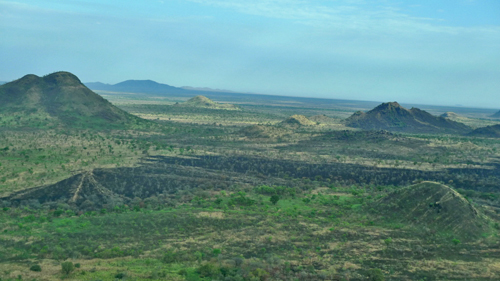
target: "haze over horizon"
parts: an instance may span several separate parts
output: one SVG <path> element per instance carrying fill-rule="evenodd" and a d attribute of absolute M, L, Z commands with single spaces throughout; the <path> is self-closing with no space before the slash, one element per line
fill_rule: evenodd
<path fill-rule="evenodd" d="M 377 101 L 397 101 L 403 103 L 443 105 L 457 105 L 494 108 L 499 108 L 500 69 L 500 2 L 493 0 L 422 1 L 366 0 L 257 0 L 253 1 L 229 0 L 103 1 L 73 1 L 30 0 L 26 1 L 0 1 L 0 31 L 4 40 L 0 41 L 0 80 L 10 81 L 31 73 L 41 76 L 59 70 L 72 72 L 84 82 L 100 82 L 113 84 L 128 80 L 151 80 L 173 86 L 205 87 L 263 94 Z"/>

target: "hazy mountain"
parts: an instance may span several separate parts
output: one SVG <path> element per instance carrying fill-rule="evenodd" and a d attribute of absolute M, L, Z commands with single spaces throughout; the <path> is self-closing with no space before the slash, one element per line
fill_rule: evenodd
<path fill-rule="evenodd" d="M 93 90 L 120 92 L 144 93 L 147 94 L 185 94 L 190 92 L 184 89 L 172 86 L 165 84 L 158 83 L 154 81 L 150 80 L 128 80 L 112 85 L 99 82 L 94 82 L 84 83 L 87 87 Z"/>
<path fill-rule="evenodd" d="M 396 102 L 384 103 L 365 113 L 360 111 L 356 112 L 350 117 L 345 120 L 346 125 L 351 127 L 360 128 L 367 130 L 384 130 L 415 133 L 455 133 L 462 134 L 471 131 L 471 128 L 464 124 L 447 119 L 443 117 L 438 117 L 417 108 L 412 108 L 409 110 L 403 107 Z"/>
<path fill-rule="evenodd" d="M 0 113 L 8 116 L 17 115 L 19 120 L 12 126 L 44 126 L 51 125 L 56 126 L 65 125 L 90 127 L 104 125 L 120 125 L 140 120 L 140 119 L 116 107 L 106 100 L 83 85 L 76 76 L 68 72 L 57 72 L 41 77 L 31 74 L 0 86 Z"/>

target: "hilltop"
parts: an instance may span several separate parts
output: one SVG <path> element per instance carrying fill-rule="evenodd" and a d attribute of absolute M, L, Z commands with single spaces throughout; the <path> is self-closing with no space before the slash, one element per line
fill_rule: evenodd
<path fill-rule="evenodd" d="M 385 197 L 374 204 L 380 213 L 393 218 L 402 222 L 409 222 L 416 226 L 421 226 L 438 231 L 447 231 L 462 239 L 471 239 L 476 238 L 488 230 L 488 225 L 485 217 L 479 213 L 477 209 L 466 199 L 451 187 L 435 182 L 426 181 L 421 183 L 397 190 Z"/>
<path fill-rule="evenodd" d="M 235 110 L 241 110 L 240 108 L 232 104 L 226 104 L 218 103 L 204 96 L 200 95 L 199 95 L 192 98 L 181 104 L 177 104 L 177 106 L 190 107 L 197 107 L 214 109 Z"/>
<path fill-rule="evenodd" d="M 457 119 L 463 117 L 458 114 L 453 112 L 446 112 L 442 114 L 439 116 L 441 117 L 450 119 L 454 120 L 452 119 Z"/>
<path fill-rule="evenodd" d="M 446 133 L 461 134 L 469 132 L 472 129 L 464 124 L 441 117 L 434 116 L 427 112 L 416 108 L 407 109 L 403 107 L 396 102 L 384 103 L 365 113 L 360 111 L 356 112 L 350 117 L 345 120 L 346 125 L 350 127 L 361 128 L 367 130 L 384 130 L 413 133 Z"/>
<path fill-rule="evenodd" d="M 83 127 L 89 127 L 99 126 L 112 127 L 121 126 L 135 122 L 139 122 L 143 120 L 116 107 L 104 98 L 93 92 L 80 82 L 78 77 L 68 72 L 57 72 L 41 77 L 31 74 L 9 83 L 0 86 L 0 114 L 6 127 L 56 127 L 60 126 Z"/>
<path fill-rule="evenodd" d="M 281 124 L 287 126 L 294 126 L 292 127 L 301 126 L 311 126 L 316 125 L 316 122 L 313 122 L 303 115 L 297 115 L 297 114 L 289 117 L 280 123 Z"/>
<path fill-rule="evenodd" d="M 500 138 L 500 124 L 495 125 L 478 128 L 468 134 L 470 136 L 486 137 L 495 138 Z"/>

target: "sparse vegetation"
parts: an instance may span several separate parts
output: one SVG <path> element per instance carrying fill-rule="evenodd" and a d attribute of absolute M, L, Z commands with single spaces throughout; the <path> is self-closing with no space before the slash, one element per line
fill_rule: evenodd
<path fill-rule="evenodd" d="M 123 108 L 154 121 L 125 128 L 94 127 L 75 129 L 37 127 L 31 120 L 22 126 L 11 126 L 16 118 L 4 117 L 0 140 L 0 279 L 13 281 L 20 275 L 25 279 L 58 280 L 62 278 L 81 280 L 349 280 L 491 280 L 500 274 L 497 249 L 500 218 L 500 175 L 498 171 L 500 140 L 457 135 L 398 134 L 385 131 L 363 131 L 346 128 L 340 121 L 345 111 L 275 105 L 240 105 L 240 112 L 222 109 L 185 107 L 168 104 L 148 104 L 137 99 L 121 104 Z M 308 125 L 288 126 L 281 122 L 293 114 L 311 116 Z"/>

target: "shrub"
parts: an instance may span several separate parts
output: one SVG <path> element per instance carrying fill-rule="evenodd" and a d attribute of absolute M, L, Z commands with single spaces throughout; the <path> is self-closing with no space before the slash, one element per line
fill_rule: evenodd
<path fill-rule="evenodd" d="M 32 271 L 38 272 L 42 271 L 41 266 L 37 264 L 33 265 L 30 267 L 31 272 Z"/>
<path fill-rule="evenodd" d="M 116 273 L 114 277 L 117 279 L 125 279 L 127 275 L 125 272 L 119 272 L 117 273 Z"/>
<path fill-rule="evenodd" d="M 62 268 L 62 272 L 66 274 L 70 274 L 75 268 L 73 263 L 68 261 L 69 262 L 64 262 L 61 264 Z"/>
<path fill-rule="evenodd" d="M 195 270 L 201 277 L 215 277 L 219 275 L 219 268 L 215 265 L 211 263 L 206 263 Z"/>
<path fill-rule="evenodd" d="M 276 206 L 277 202 L 281 199 L 280 198 L 278 195 L 272 195 L 270 199 L 270 200 L 274 206 L 275 204 Z"/>
<path fill-rule="evenodd" d="M 376 268 L 374 269 L 370 269 L 368 272 L 368 274 L 369 280 L 374 281 L 384 281 L 385 279 L 385 278 L 382 271 L 380 269 Z"/>

